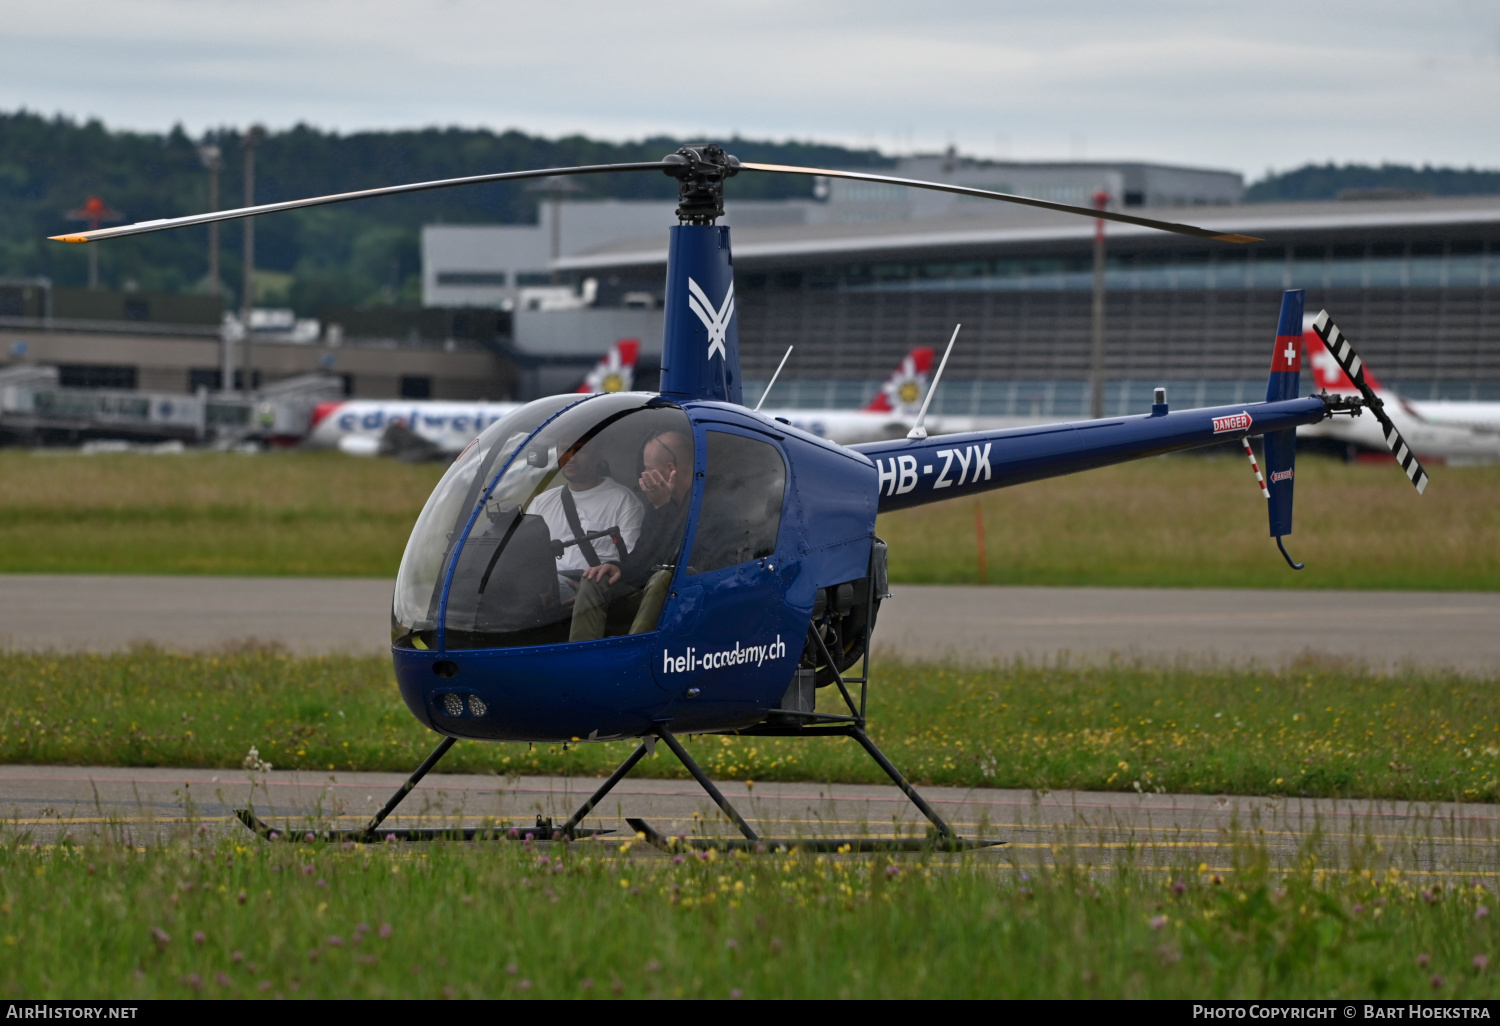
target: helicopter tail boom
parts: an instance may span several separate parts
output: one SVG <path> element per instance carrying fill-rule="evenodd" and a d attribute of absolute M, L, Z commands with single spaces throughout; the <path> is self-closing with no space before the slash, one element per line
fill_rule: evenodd
<path fill-rule="evenodd" d="M 1172 452 L 1281 431 L 1291 431 L 1301 424 L 1318 423 L 1328 415 L 1328 405 L 1319 396 L 1167 413 L 1165 403 L 1150 415 L 1071 422 L 1033 427 L 873 442 L 851 447 L 874 461 L 878 472 L 879 512 L 886 512 Z"/>

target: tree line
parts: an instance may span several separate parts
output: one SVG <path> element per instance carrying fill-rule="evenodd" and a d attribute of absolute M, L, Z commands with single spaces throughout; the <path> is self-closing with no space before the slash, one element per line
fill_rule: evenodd
<path fill-rule="evenodd" d="M 194 138 L 179 127 L 165 134 L 111 130 L 96 120 L 82 122 L 23 111 L 0 115 L 0 276 L 48 276 L 56 285 L 77 286 L 88 280 L 85 248 L 46 241 L 46 236 L 82 226 L 66 216 L 95 194 L 130 221 L 186 215 L 208 209 L 208 178 L 198 148 L 209 143 L 221 150 L 220 208 L 243 205 L 243 131 L 227 127 Z M 420 292 L 419 228 L 430 223 L 535 223 L 539 196 L 522 182 L 457 188 L 279 214 L 256 221 L 257 302 L 289 304 L 305 315 L 330 306 L 416 303 Z M 577 136 L 549 139 L 522 133 L 453 128 L 340 134 L 302 125 L 268 134 L 255 152 L 255 200 L 262 203 L 408 182 L 553 166 L 655 160 L 683 144 L 665 136 L 615 144 Z M 208 229 L 199 227 L 114 240 L 100 247 L 101 287 L 170 292 L 201 291 L 208 286 Z M 874 151 L 811 143 L 731 139 L 716 140 L 744 160 L 819 166 L 885 166 L 891 162 Z M 664 175 L 632 174 L 578 178 L 578 198 L 675 198 L 676 183 Z M 811 179 L 756 175 L 735 181 L 736 197 L 768 199 L 811 196 Z M 220 228 L 221 282 L 233 303 L 241 278 L 241 225 L 231 221 Z"/>
<path fill-rule="evenodd" d="M 48 276 L 57 285 L 78 286 L 87 281 L 87 256 L 82 247 L 47 242 L 45 237 L 80 225 L 66 216 L 95 194 L 130 221 L 191 214 L 208 208 L 208 179 L 198 148 L 211 143 L 222 151 L 221 207 L 243 204 L 243 130 L 224 127 L 194 138 L 179 127 L 163 134 L 110 129 L 101 123 L 24 112 L 0 113 L 0 276 Z M 257 301 L 292 306 L 306 316 L 330 306 L 416 304 L 420 291 L 419 228 L 428 223 L 535 223 L 538 195 L 521 182 L 444 190 L 274 215 L 256 221 Z M 652 160 L 678 148 L 683 141 L 663 136 L 616 144 L 574 135 L 553 140 L 516 131 L 446 128 L 340 134 L 301 125 L 268 134 L 256 153 L 256 202 L 267 202 L 407 182 L 550 166 Z M 1500 170 L 1327 164 L 1269 175 L 1246 190 L 1247 202 L 1415 195 L 1500 194 Z M 102 287 L 171 292 L 201 291 L 207 287 L 207 228 L 194 228 L 111 241 L 99 249 Z M 735 138 L 717 140 L 745 160 L 833 167 L 886 167 L 893 161 L 878 152 L 805 142 L 776 142 Z M 662 175 L 634 174 L 578 178 L 579 197 L 670 199 L 676 184 Z M 787 176 L 745 176 L 734 183 L 735 196 L 762 199 L 810 196 L 812 180 Z M 232 304 L 241 280 L 241 226 L 232 222 L 221 227 L 221 281 Z"/>

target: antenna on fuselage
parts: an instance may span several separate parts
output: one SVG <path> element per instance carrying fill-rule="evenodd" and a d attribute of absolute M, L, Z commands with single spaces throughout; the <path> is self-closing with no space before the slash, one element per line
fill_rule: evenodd
<path fill-rule="evenodd" d="M 765 401 L 781 372 L 794 347 L 790 345 L 787 350 L 759 400 L 753 411 L 758 412 Z"/>
<path fill-rule="evenodd" d="M 945 351 L 937 371 L 928 389 L 915 424 L 908 433 L 907 438 L 912 439 L 923 439 L 927 437 L 927 432 L 924 426 L 928 408 L 936 391 L 948 359 L 961 327 L 960 323 L 955 325 L 955 330 Z"/>

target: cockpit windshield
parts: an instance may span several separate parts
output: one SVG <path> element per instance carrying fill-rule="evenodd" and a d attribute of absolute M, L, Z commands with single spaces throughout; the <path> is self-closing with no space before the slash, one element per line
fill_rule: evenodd
<path fill-rule="evenodd" d="M 580 403 L 574 396 L 537 400 L 488 429 L 440 482 L 416 526 L 398 577 L 392 632 L 398 647 L 435 648 L 437 622 L 443 618 L 446 646 L 451 649 L 493 648 L 580 641 L 654 629 L 681 547 L 693 481 L 693 436 L 685 413 L 644 394 L 602 395 Z M 456 558 L 445 606 L 442 583 L 470 516 L 482 504 Z"/>

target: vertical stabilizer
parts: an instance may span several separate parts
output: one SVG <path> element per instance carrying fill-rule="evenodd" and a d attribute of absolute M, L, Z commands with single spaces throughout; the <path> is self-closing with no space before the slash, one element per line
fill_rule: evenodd
<path fill-rule="evenodd" d="M 928 389 L 932 364 L 935 353 L 934 347 L 914 347 L 892 373 L 881 389 L 864 408 L 868 412 L 893 413 L 914 418 Z"/>
<path fill-rule="evenodd" d="M 1305 293 L 1301 289 L 1285 291 L 1283 298 L 1266 397 L 1267 402 L 1283 401 L 1297 398 L 1299 394 Z M 1268 505 L 1270 535 L 1279 539 L 1292 533 L 1293 496 L 1296 449 L 1296 430 L 1287 430 L 1264 435 L 1264 458 L 1269 495 Z"/>

